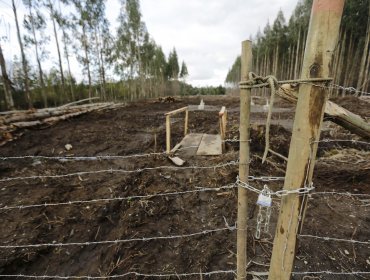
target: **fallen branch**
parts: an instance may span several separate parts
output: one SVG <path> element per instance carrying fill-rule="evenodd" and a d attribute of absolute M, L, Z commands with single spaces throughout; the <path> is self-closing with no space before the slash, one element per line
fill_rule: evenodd
<path fill-rule="evenodd" d="M 370 139 L 370 124 L 365 121 L 362 117 L 351 112 L 331 101 L 327 101 L 325 109 L 325 113 L 324 118 L 325 121 L 329 120 L 339 125 L 353 133 L 360 136 L 365 138 Z M 277 92 L 277 95 L 286 100 L 292 103 L 297 103 L 298 97 L 298 87 L 288 84 L 283 84 Z"/>

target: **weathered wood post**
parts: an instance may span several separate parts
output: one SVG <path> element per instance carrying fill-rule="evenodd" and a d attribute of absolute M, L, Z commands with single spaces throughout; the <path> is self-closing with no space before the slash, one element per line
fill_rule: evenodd
<path fill-rule="evenodd" d="M 188 126 L 189 112 L 188 107 L 185 112 L 185 116 L 184 131 L 184 136 L 186 136 L 188 132 Z"/>
<path fill-rule="evenodd" d="M 226 147 L 225 143 L 226 133 L 226 129 L 227 113 L 225 105 L 224 107 L 223 105 L 221 109 L 219 112 L 219 122 L 220 132 L 222 143 L 222 151 L 224 152 Z"/>
<path fill-rule="evenodd" d="M 172 117 L 168 114 L 167 116 L 166 114 L 166 153 L 169 154 L 171 149 L 171 121 L 170 117 Z"/>
<path fill-rule="evenodd" d="M 305 187 L 311 184 L 317 148 L 317 144 L 312 142 L 319 140 L 324 111 L 328 93 L 324 88 L 315 86 L 311 84 L 300 84 L 298 100 L 292 138 L 290 146 L 284 189 L 288 191 Z M 312 8 L 309 28 L 302 70 L 301 79 L 314 78 L 328 78 L 330 74 L 331 63 L 339 32 L 339 28 L 345 0 L 314 0 Z M 296 239 L 300 222 L 303 218 L 304 205 L 302 197 L 296 194 L 290 194 L 282 198 L 280 213 L 277 223 L 269 275 L 269 280 L 285 280 L 290 279 L 294 262 L 296 247 Z"/>
<path fill-rule="evenodd" d="M 237 280 L 245 280 L 247 275 L 246 269 L 247 263 L 247 222 L 248 218 L 247 213 L 248 202 L 247 189 L 240 187 L 238 189 L 238 203 L 237 226 Z M 250 111 L 251 89 L 240 89 L 240 126 L 239 130 L 240 134 L 240 150 L 239 177 L 242 182 L 247 182 L 249 173 L 249 143 L 250 135 L 249 131 L 250 121 Z M 242 42 L 241 69 L 241 81 L 248 81 L 248 74 L 252 69 L 252 42 L 248 40 Z"/>
<path fill-rule="evenodd" d="M 167 113 L 165 113 L 166 121 L 166 152 L 168 155 L 171 151 L 171 116 L 173 116 L 179 113 L 184 112 L 185 112 L 184 132 L 185 137 L 186 136 L 188 129 L 188 106 L 187 106 L 172 111 Z"/>

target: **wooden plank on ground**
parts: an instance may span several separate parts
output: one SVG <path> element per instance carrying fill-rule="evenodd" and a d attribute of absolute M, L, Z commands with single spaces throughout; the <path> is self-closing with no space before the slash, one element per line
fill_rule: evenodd
<path fill-rule="evenodd" d="M 198 155 L 221 155 L 222 153 L 222 142 L 221 135 L 216 135 L 204 134 L 198 149 L 197 154 Z"/>
<path fill-rule="evenodd" d="M 196 155 L 198 148 L 202 139 L 203 135 L 202 133 L 200 134 L 192 133 L 194 134 L 187 134 L 182 140 L 179 144 L 181 146 L 181 150 L 180 152 L 181 156 L 192 156 Z"/>
<path fill-rule="evenodd" d="M 182 166 L 185 162 L 185 161 L 178 157 L 169 157 L 169 158 L 174 164 L 178 166 Z"/>

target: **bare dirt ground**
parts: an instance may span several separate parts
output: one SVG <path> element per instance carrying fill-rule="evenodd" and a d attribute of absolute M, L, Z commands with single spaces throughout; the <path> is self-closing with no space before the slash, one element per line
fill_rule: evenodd
<path fill-rule="evenodd" d="M 164 154 L 141 157 L 75 161 L 64 161 L 35 158 L 19 159 L 1 159 L 0 164 L 0 215 L 2 224 L 0 228 L 0 275 L 114 276 L 134 271 L 144 274 L 179 274 L 234 270 L 236 266 L 236 232 L 230 229 L 211 233 L 206 231 L 227 227 L 225 220 L 231 226 L 235 225 L 237 209 L 237 189 L 217 189 L 235 182 L 239 167 L 232 162 L 238 159 L 239 142 L 228 142 L 226 155 L 210 157 L 188 157 L 184 168 L 147 170 L 141 169 L 162 166 L 173 166 Z M 347 142 L 320 142 L 314 177 L 315 192 L 336 192 L 341 194 L 311 194 L 302 234 L 360 241 L 364 243 L 315 239 L 307 237 L 300 239 L 294 268 L 295 272 L 329 271 L 343 273 L 370 271 L 370 208 L 369 203 L 370 188 L 370 145 Z M 165 151 L 165 112 L 191 104 L 199 104 L 200 97 L 178 99 L 175 103 L 160 103 L 155 100 L 136 102 L 115 110 L 91 113 L 48 127 L 41 127 L 20 132 L 22 136 L 0 148 L 0 157 L 29 155 L 44 156 L 70 156 L 129 155 Z M 256 194 L 250 193 L 248 244 L 249 271 L 267 272 L 270 258 L 280 199 L 274 199 L 269 233 L 263 233 L 260 240 L 254 239 L 257 211 Z M 284 176 L 285 161 L 270 155 L 266 163 L 260 163 L 264 147 L 264 121 L 267 113 L 255 106 L 252 113 L 251 176 Z M 294 108 L 279 100 L 272 118 L 271 148 L 284 155 L 288 154 Z M 229 111 L 227 139 L 238 139 L 239 101 L 234 97 L 205 97 L 205 103 L 219 108 L 224 104 Z M 147 195 L 195 190 L 199 187 L 216 189 L 212 191 L 120 200 L 3 210 L 7 206 L 15 206 Z M 191 132 L 218 133 L 217 111 L 189 112 L 189 127 Z M 58 246 L 59 243 L 114 241 L 147 237 L 187 235 L 204 231 L 205 234 L 181 238 L 96 244 Z M 369 103 L 349 97 L 335 101 L 363 117 L 370 117 Z M 294 274 L 292 279 L 370 279 L 370 274 L 336 275 L 321 274 Z M 322 138 L 337 139 L 360 139 L 333 124 L 326 124 Z M 113 172 L 97 172 L 57 178 L 36 178 L 9 180 L 5 178 L 66 174 L 84 171 L 111 170 L 137 170 L 133 173 Z M 174 119 L 172 135 L 173 144 L 182 140 L 183 123 L 180 115 Z M 231 273 L 207 276 L 163 277 L 163 279 L 235 279 Z M 264 183 L 276 191 L 282 187 L 283 181 L 264 182 L 256 181 L 252 185 L 261 189 Z M 142 276 L 131 274 L 121 279 L 158 279 L 153 276 Z M 188 167 L 197 166 L 201 167 L 218 165 L 228 162 L 232 163 L 225 167 L 205 169 Z M 49 244 L 36 247 L 11 248 L 11 245 Z M 73 147 L 69 152 L 65 148 L 66 143 Z M 15 279 L 4 276 L 0 279 Z M 347 192 L 355 195 L 342 195 Z"/>

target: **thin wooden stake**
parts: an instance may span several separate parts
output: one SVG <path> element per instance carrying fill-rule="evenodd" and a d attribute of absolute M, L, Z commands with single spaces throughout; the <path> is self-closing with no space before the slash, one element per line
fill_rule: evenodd
<path fill-rule="evenodd" d="M 171 149 L 171 126 L 170 115 L 166 115 L 166 150 L 167 154 L 169 154 Z"/>
<path fill-rule="evenodd" d="M 247 225 L 248 215 L 247 211 L 248 205 L 247 189 L 240 187 L 238 189 L 238 204 L 237 227 L 237 280 L 245 280 L 247 275 L 246 269 L 247 267 Z M 247 183 L 249 172 L 249 143 L 250 135 L 249 131 L 250 119 L 250 111 L 251 89 L 240 89 L 240 153 L 239 176 L 240 180 Z M 248 73 L 252 71 L 252 42 L 248 40 L 242 42 L 241 71 L 241 81 L 248 81 Z"/>
<path fill-rule="evenodd" d="M 316 87 L 311 84 L 300 84 L 297 107 L 289 153 L 284 189 L 289 191 L 307 186 L 311 183 L 317 149 L 317 143 L 313 145 L 313 141 L 319 140 L 322 123 L 328 92 L 321 87 Z M 341 18 L 344 4 L 344 0 L 314 0 L 312 9 L 306 46 L 302 70 L 301 79 L 312 78 L 328 78 L 330 74 L 331 61 L 338 37 Z M 280 213 L 277 223 L 269 275 L 269 280 L 285 280 L 290 279 L 294 262 L 297 241 L 296 236 L 299 230 L 300 223 L 304 216 L 305 204 L 300 195 L 292 194 L 282 198 Z"/>
<path fill-rule="evenodd" d="M 222 107 L 219 113 L 219 120 L 220 132 L 222 143 L 222 151 L 225 152 L 225 150 L 226 146 L 224 141 L 226 137 L 226 133 L 227 117 L 227 111 L 225 106 L 222 106 Z"/>
<path fill-rule="evenodd" d="M 188 122 L 189 114 L 188 107 L 185 112 L 185 117 L 184 132 L 184 136 L 186 136 L 188 132 Z"/>

